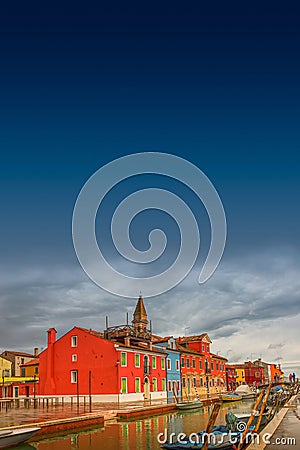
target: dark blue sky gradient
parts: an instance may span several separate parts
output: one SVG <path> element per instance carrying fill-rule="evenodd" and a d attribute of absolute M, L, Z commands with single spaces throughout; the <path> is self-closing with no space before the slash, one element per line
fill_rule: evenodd
<path fill-rule="evenodd" d="M 179 155 L 193 162 L 205 172 L 214 184 L 223 200 L 228 222 L 228 243 L 225 256 L 265 248 L 283 246 L 299 249 L 299 190 L 300 46 L 299 13 L 296 2 L 283 5 L 232 5 L 217 3 L 209 8 L 198 3 L 167 2 L 145 5 L 138 4 L 88 5 L 74 3 L 47 7 L 40 2 L 33 6 L 27 4 L 2 7 L 0 20 L 1 60 L 0 147 L 1 252 L 5 257 L 1 264 L 27 265 L 30 260 L 38 264 L 71 262 L 77 264 L 71 241 L 71 215 L 76 198 L 83 184 L 92 173 L 105 163 L 126 154 L 143 151 L 162 151 Z"/>

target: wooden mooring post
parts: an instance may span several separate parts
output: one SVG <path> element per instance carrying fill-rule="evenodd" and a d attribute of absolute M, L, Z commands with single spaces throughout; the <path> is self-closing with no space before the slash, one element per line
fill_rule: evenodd
<path fill-rule="evenodd" d="M 204 441 L 202 446 L 202 450 L 207 450 L 208 448 L 209 443 L 208 439 L 210 434 L 211 434 L 218 415 L 220 410 L 221 404 L 222 403 L 214 403 L 208 422 L 205 434 Z"/>

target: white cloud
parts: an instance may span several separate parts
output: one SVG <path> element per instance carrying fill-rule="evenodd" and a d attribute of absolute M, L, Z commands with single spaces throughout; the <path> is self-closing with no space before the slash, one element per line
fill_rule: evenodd
<path fill-rule="evenodd" d="M 290 370 L 293 364 L 284 361 L 295 361 L 295 369 L 300 373 L 298 344 L 299 338 L 299 314 L 300 290 L 299 263 L 297 257 L 287 252 L 281 252 L 279 256 L 273 252 L 223 262 L 211 280 L 203 285 L 197 285 L 198 274 L 194 270 L 185 281 L 169 292 L 157 297 L 145 301 L 149 317 L 152 321 L 154 333 L 179 335 L 208 332 L 213 341 L 213 350 L 228 357 L 230 361 L 240 362 L 252 357 L 257 359 L 261 354 L 264 360 L 281 363 Z M 47 328 L 54 325 L 60 335 L 75 325 L 90 327 L 101 330 L 105 327 L 105 315 L 109 315 L 111 325 L 125 323 L 127 311 L 133 312 L 135 301 L 110 295 L 92 283 L 77 265 L 75 268 L 63 268 L 15 270 L 4 274 L 0 283 L 1 294 L 0 299 L 1 314 L 0 319 L 0 347 L 28 350 L 35 346 L 45 346 Z"/>

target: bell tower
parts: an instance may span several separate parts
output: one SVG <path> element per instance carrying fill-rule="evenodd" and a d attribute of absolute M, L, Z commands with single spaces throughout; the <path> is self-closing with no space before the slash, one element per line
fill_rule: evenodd
<path fill-rule="evenodd" d="M 148 322 L 147 315 L 145 307 L 142 296 L 140 295 L 133 315 L 132 326 L 139 332 L 144 332 L 147 330 L 147 326 Z"/>

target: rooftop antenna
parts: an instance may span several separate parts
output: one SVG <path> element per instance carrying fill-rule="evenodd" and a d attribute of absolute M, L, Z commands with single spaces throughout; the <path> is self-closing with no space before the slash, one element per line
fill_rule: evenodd
<path fill-rule="evenodd" d="M 129 324 L 129 316 L 127 311 L 126 316 L 126 323 L 128 327 Z"/>
<path fill-rule="evenodd" d="M 108 320 L 108 316 L 106 316 L 105 320 L 106 318 L 106 329 L 108 329 L 108 324 L 109 324 Z"/>
<path fill-rule="evenodd" d="M 185 327 L 184 331 L 185 329 L 185 336 L 187 336 L 187 330 L 191 328 L 189 327 Z"/>

